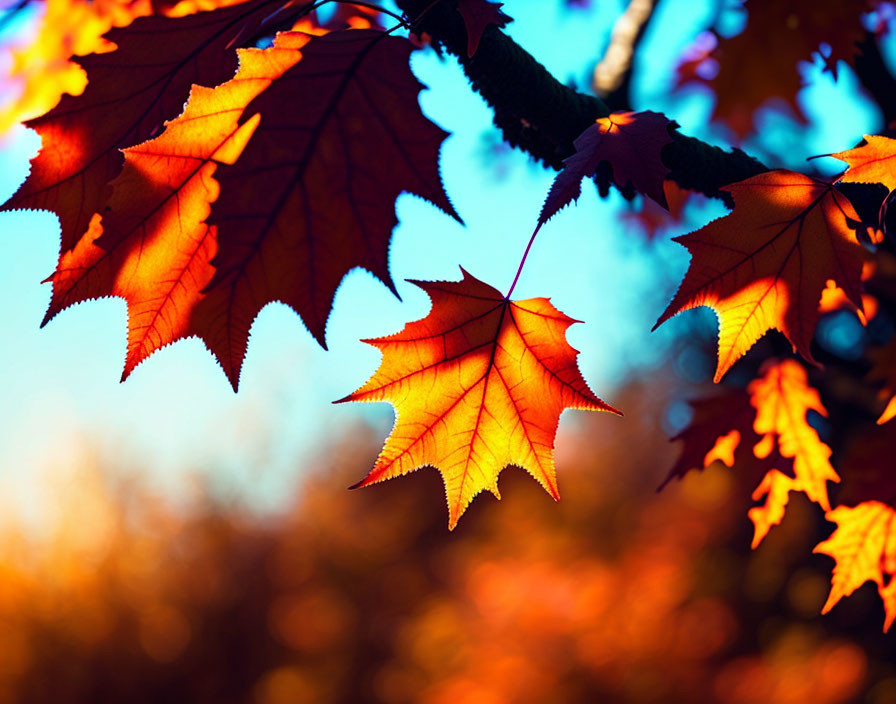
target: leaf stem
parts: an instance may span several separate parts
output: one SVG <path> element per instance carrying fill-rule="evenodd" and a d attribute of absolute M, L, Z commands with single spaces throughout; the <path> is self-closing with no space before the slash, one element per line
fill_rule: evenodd
<path fill-rule="evenodd" d="M 539 222 L 531 236 L 525 249 L 515 276 L 511 285 L 505 297 L 508 301 L 519 279 L 533 243 L 543 223 Z"/>

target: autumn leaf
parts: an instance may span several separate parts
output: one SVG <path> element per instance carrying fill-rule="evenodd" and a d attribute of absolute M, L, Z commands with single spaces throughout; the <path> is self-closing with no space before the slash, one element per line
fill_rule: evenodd
<path fill-rule="evenodd" d="M 128 27 L 111 30 L 105 37 L 119 47 L 116 51 L 77 58 L 76 62 L 86 71 L 89 83 L 81 96 L 66 95 L 50 113 L 25 123 L 40 134 L 43 147 L 32 162 L 30 175 L 3 209 L 50 209 L 59 215 L 62 236 L 61 253 L 71 250 L 88 229 L 94 214 L 103 212 L 110 194 L 108 183 L 119 174 L 124 160 L 120 149 L 148 140 L 167 121 L 180 113 L 193 83 L 214 86 L 230 78 L 236 69 L 236 54 L 229 47 L 240 36 L 249 36 L 260 27 L 286 0 L 257 0 L 245 4 L 179 18 L 141 17 Z"/>
<path fill-rule="evenodd" d="M 328 31 L 322 27 L 308 25 L 318 36 L 282 33 L 271 50 L 242 51 L 238 77 L 214 90 L 195 87 L 186 113 L 169 124 L 161 137 L 125 150 L 127 162 L 101 217 L 94 215 L 89 230 L 72 251 L 63 251 L 53 276 L 54 294 L 45 322 L 72 303 L 107 295 L 121 295 L 129 302 L 129 345 L 124 377 L 154 350 L 185 336 L 198 335 L 214 353 L 236 389 L 252 321 L 266 303 L 279 300 L 293 306 L 321 344 L 334 294 L 345 273 L 358 265 L 369 269 L 394 290 L 388 271 L 388 244 L 396 221 L 394 203 L 401 191 L 421 194 L 457 218 L 442 188 L 438 170 L 438 151 L 446 133 L 422 116 L 416 96 L 422 87 L 409 70 L 410 42 L 373 30 Z"/>
<path fill-rule="evenodd" d="M 476 52 L 483 33 L 486 27 L 491 24 L 500 28 L 506 25 L 511 19 L 500 9 L 503 3 L 486 0 L 457 0 L 457 6 L 465 25 L 467 36 L 467 56 L 472 57 Z"/>
<path fill-rule="evenodd" d="M 419 108 L 418 95 L 423 86 L 410 72 L 409 59 L 413 46 L 409 40 L 373 30 L 346 30 L 312 38 L 302 50 L 302 59 L 247 106 L 242 121 L 261 115 L 260 124 L 237 163 L 216 169 L 221 192 L 208 220 L 218 231 L 218 252 L 213 262 L 217 271 L 194 315 L 197 329 L 236 387 L 253 319 L 268 302 L 280 301 L 294 308 L 320 344 L 325 347 L 325 329 L 335 293 L 344 276 L 354 267 L 364 267 L 395 291 L 388 268 L 388 245 L 396 221 L 395 200 L 403 191 L 420 195 L 457 218 L 442 186 L 438 168 L 439 149 L 447 133 L 426 118 Z"/>
<path fill-rule="evenodd" d="M 181 338 L 202 333 L 193 313 L 214 273 L 211 260 L 217 249 L 217 229 L 204 223 L 220 190 L 213 176 L 218 164 L 235 162 L 257 125 L 257 116 L 240 125 L 238 121 L 246 105 L 301 58 L 300 48 L 308 42 L 309 36 L 296 32 L 279 34 L 271 49 L 238 49 L 240 70 L 230 81 L 214 89 L 195 85 L 182 115 L 167 123 L 165 131 L 155 139 L 124 150 L 125 162 L 121 175 L 112 183 L 113 192 L 102 220 L 102 236 L 89 231 L 72 251 L 62 254 L 58 268 L 52 276 L 53 296 L 46 318 L 75 303 L 103 296 L 121 296 L 128 302 L 128 350 L 122 379 L 126 378 L 137 365 L 156 350 Z"/>
<path fill-rule="evenodd" d="M 715 382 L 770 329 L 780 330 L 807 361 L 814 362 L 809 346 L 820 316 L 819 303 L 830 279 L 860 311 L 862 307 L 860 276 L 866 255 L 850 225 L 859 219 L 849 201 L 830 185 L 791 171 L 780 170 L 763 173 L 723 188 L 733 196 L 734 211 L 696 231 L 675 239 L 689 250 L 692 256 L 691 264 L 674 298 L 653 329 L 680 312 L 700 306 L 712 307 L 719 319 L 719 354 Z"/>
<path fill-rule="evenodd" d="M 815 547 L 814 552 L 827 555 L 835 559 L 831 591 L 821 613 L 828 613 L 842 598 L 850 595 L 867 581 L 874 582 L 883 601 L 885 612 L 884 632 L 888 631 L 896 617 L 896 522 L 896 510 L 878 501 L 867 501 L 853 507 L 840 506 L 827 513 L 825 518 L 838 525 L 832 535 Z"/>
<path fill-rule="evenodd" d="M 720 37 L 715 33 L 703 32 L 685 54 L 678 70 L 678 87 L 690 84 L 706 85 L 717 97 L 711 119 L 727 124 L 740 140 L 755 129 L 753 115 L 757 109 L 776 99 L 788 104 L 798 122 L 806 123 L 806 118 L 796 97 L 802 86 L 799 63 L 811 61 L 816 53 L 821 55 L 827 69 L 836 79 L 838 61 L 852 62 L 856 42 L 863 37 L 862 14 L 872 8 L 867 0 L 846 3 L 841 0 L 781 0 L 777 2 L 747 0 L 743 5 L 748 18 L 743 31 L 732 37 Z M 819 52 L 822 44 L 830 50 L 825 55 Z"/>
<path fill-rule="evenodd" d="M 839 482 L 839 478 L 829 461 L 831 451 L 806 420 L 810 409 L 826 417 L 827 413 L 816 390 L 809 386 L 805 369 L 794 359 L 767 363 L 761 377 L 751 382 L 746 392 L 733 389 L 715 397 L 691 402 L 695 415 L 689 427 L 671 440 L 684 440 L 682 453 L 664 483 L 683 476 L 692 469 L 704 469 L 717 459 L 730 468 L 736 466 L 749 478 L 760 477 L 753 493 L 753 501 L 766 501 L 747 512 L 755 527 L 753 547 L 757 547 L 771 528 L 782 520 L 791 491 L 801 491 L 826 511 L 830 509 L 827 481 Z"/>
<path fill-rule="evenodd" d="M 742 448 L 750 448 L 760 440 L 752 428 L 755 411 L 746 392 L 739 389 L 728 389 L 722 394 L 707 398 L 693 400 L 689 402 L 693 412 L 692 420 L 686 428 L 670 439 L 670 442 L 683 441 L 681 453 L 660 488 L 664 488 L 673 478 L 682 479 L 690 470 L 707 468 L 715 461 L 720 461 L 728 467 L 734 466 L 735 462 L 741 463 Z"/>
<path fill-rule="evenodd" d="M 487 489 L 500 499 L 497 478 L 505 465 L 514 464 L 526 469 L 555 500 L 559 498 L 552 452 L 560 415 L 565 408 L 619 413 L 593 394 L 577 369 L 576 352 L 565 340 L 566 329 L 575 321 L 554 308 L 545 297 L 511 302 L 490 286 L 464 272 L 461 282 L 414 282 L 430 296 L 434 305 L 428 317 L 405 326 L 401 333 L 365 341 L 383 351 L 381 367 L 365 385 L 340 401 L 389 401 L 396 409 L 396 423 L 372 471 L 357 486 L 366 486 L 431 465 L 439 470 L 445 483 L 451 530 L 476 494 Z"/>
<path fill-rule="evenodd" d="M 663 187 L 664 178 L 669 172 L 661 160 L 662 148 L 673 141 L 668 130 L 674 123 L 661 114 L 649 111 L 636 113 L 632 112 L 616 113 L 598 120 L 579 135 L 574 142 L 576 153 L 564 160 L 564 169 L 556 176 L 539 216 L 539 224 L 543 224 L 561 209 L 580 196 L 582 180 L 594 174 L 601 161 L 608 161 L 613 169 L 613 182 L 622 189 L 629 182 L 640 192 L 648 196 L 668 210 L 668 205 Z"/>
<path fill-rule="evenodd" d="M 875 135 L 864 135 L 865 144 L 845 151 L 829 155 L 846 162 L 849 166 L 845 173 L 837 180 L 841 182 L 870 184 L 879 183 L 885 186 L 888 192 L 881 206 L 882 211 L 890 194 L 896 189 L 896 139 Z"/>
<path fill-rule="evenodd" d="M 774 363 L 767 363 L 764 375 L 750 384 L 751 402 L 757 410 L 753 430 L 763 438 L 753 452 L 760 458 L 770 455 L 776 446 L 781 457 L 793 459 L 793 478 L 778 472 L 766 477 L 753 495 L 755 501 L 767 494 L 766 504 L 751 510 L 750 515 L 755 525 L 754 547 L 760 543 L 772 525 L 779 524 L 784 514 L 784 507 L 791 491 L 801 491 L 826 511 L 830 509 L 826 482 L 839 482 L 839 477 L 830 463 L 831 449 L 821 441 L 816 430 L 809 425 L 807 415 L 810 410 L 827 417 L 827 412 L 816 390 L 809 386 L 805 369 L 793 359 Z"/>

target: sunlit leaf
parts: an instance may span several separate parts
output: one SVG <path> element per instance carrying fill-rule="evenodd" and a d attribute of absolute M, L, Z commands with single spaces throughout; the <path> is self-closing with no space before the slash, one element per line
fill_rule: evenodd
<path fill-rule="evenodd" d="M 719 353 L 715 382 L 770 329 L 780 330 L 806 360 L 815 362 L 809 347 L 820 315 L 819 305 L 828 281 L 833 281 L 856 307 L 861 310 L 861 274 L 866 255 L 851 225 L 859 220 L 851 204 L 830 185 L 791 171 L 780 170 L 760 174 L 724 188 L 734 199 L 734 211 L 694 232 L 676 239 L 692 253 L 691 264 L 677 292 L 655 327 L 679 313 L 702 305 L 713 308 L 719 319 Z"/>
<path fill-rule="evenodd" d="M 128 349 L 123 378 L 154 351 L 178 339 L 202 333 L 194 312 L 215 272 L 210 262 L 217 249 L 217 231 L 204 223 L 220 190 L 213 176 L 218 164 L 235 162 L 258 123 L 257 117 L 240 125 L 239 119 L 246 105 L 301 58 L 300 50 L 310 37 L 299 33 L 281 34 L 272 49 L 239 49 L 240 69 L 232 80 L 214 89 L 194 86 L 183 114 L 168 123 L 160 136 L 124 151 L 125 164 L 120 176 L 112 183 L 113 192 L 102 220 L 103 235 L 88 232 L 71 252 L 64 253 L 52 278 L 53 294 L 48 317 L 77 302 L 104 296 L 123 296 L 128 303 Z"/>
<path fill-rule="evenodd" d="M 567 408 L 619 413 L 594 395 L 578 371 L 576 351 L 565 340 L 566 329 L 575 321 L 555 309 L 545 297 L 513 302 L 503 297 L 497 290 L 464 272 L 461 282 L 414 282 L 430 295 L 434 307 L 426 318 L 409 324 L 398 334 L 366 341 L 381 350 L 384 358 L 377 372 L 366 384 L 342 401 L 388 401 L 395 407 L 396 423 L 374 468 L 357 486 L 365 486 L 408 473 L 429 464 L 441 472 L 446 488 L 450 529 L 454 527 L 475 495 L 486 489 L 499 498 L 498 475 L 510 463 L 526 469 L 555 500 L 559 498 L 553 458 L 554 441 L 560 415 Z"/>
<path fill-rule="evenodd" d="M 842 598 L 850 595 L 867 581 L 874 582 L 883 601 L 885 613 L 884 631 L 888 631 L 896 617 L 896 522 L 896 511 L 885 504 L 875 501 L 867 501 L 853 507 L 840 506 L 827 513 L 827 520 L 837 524 L 837 528 L 829 538 L 816 546 L 813 551 L 831 556 L 836 562 L 833 572 L 831 592 L 821 612 L 828 613 Z"/>
<path fill-rule="evenodd" d="M 80 96 L 65 96 L 51 112 L 26 123 L 40 134 L 43 147 L 32 162 L 29 177 L 3 208 L 48 209 L 59 215 L 62 236 L 61 253 L 71 250 L 87 230 L 95 214 L 101 214 L 110 196 L 109 182 L 120 173 L 124 158 L 120 150 L 147 140 L 182 111 L 192 84 L 214 86 L 231 78 L 236 68 L 236 54 L 230 47 L 239 36 L 251 36 L 286 0 L 255 0 L 246 4 L 178 18 L 145 17 L 122 29 L 114 29 L 105 36 L 118 47 L 115 51 L 75 59 L 88 75 L 88 86 Z"/>

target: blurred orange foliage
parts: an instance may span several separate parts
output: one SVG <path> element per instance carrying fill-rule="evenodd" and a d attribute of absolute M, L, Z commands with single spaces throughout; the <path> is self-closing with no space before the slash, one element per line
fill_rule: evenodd
<path fill-rule="evenodd" d="M 847 704 L 864 691 L 881 666 L 849 637 L 825 632 L 835 621 L 805 623 L 824 600 L 824 577 L 813 570 L 788 580 L 787 555 L 795 554 L 808 529 L 807 512 L 794 512 L 794 530 L 775 533 L 775 548 L 749 554 L 734 474 L 718 468 L 685 479 L 676 490 L 655 495 L 653 471 L 668 459 L 669 445 L 634 422 L 619 427 L 591 421 L 564 439 L 560 455 L 566 499 L 555 505 L 520 471 L 508 471 L 502 488 L 513 500 L 486 507 L 473 506 L 461 530 L 445 532 L 441 510 L 420 511 L 439 481 L 436 471 L 422 471 L 393 486 L 350 493 L 338 487 L 375 453 L 375 432 L 359 429 L 316 461 L 323 475 L 309 477 L 287 514 L 263 517 L 214 501 L 203 487 L 177 508 L 137 481 L 113 483 L 95 455 L 71 453 L 79 468 L 65 477 L 53 477 L 43 496 L 57 495 L 37 529 L 26 533 L 8 510 L 0 535 L 0 703 L 189 701 L 203 703 L 297 704 L 329 702 L 395 704 L 582 702 L 724 704 Z M 661 396 L 642 388 L 620 400 L 647 423 L 656 422 Z"/>

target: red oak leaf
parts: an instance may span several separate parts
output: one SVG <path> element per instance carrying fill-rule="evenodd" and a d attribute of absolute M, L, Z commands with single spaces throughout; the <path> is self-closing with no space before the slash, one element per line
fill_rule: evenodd
<path fill-rule="evenodd" d="M 574 321 L 553 307 L 545 297 L 511 302 L 490 286 L 464 272 L 461 282 L 414 282 L 430 295 L 434 306 L 426 318 L 406 325 L 400 333 L 366 342 L 380 349 L 384 356 L 379 370 L 364 386 L 341 401 L 390 401 L 396 409 L 396 424 L 370 474 L 356 486 L 365 486 L 414 471 L 427 464 L 439 469 L 445 481 L 451 529 L 477 493 L 487 489 L 500 499 L 497 482 L 500 471 L 510 463 L 526 469 L 555 499 L 559 499 L 552 453 L 560 415 L 566 408 L 619 413 L 596 397 L 582 378 L 576 362 L 577 353 L 566 341 L 565 332 Z"/>
<path fill-rule="evenodd" d="M 668 130 L 674 123 L 661 114 L 649 111 L 614 113 L 605 118 L 600 118 L 583 132 L 574 142 L 576 153 L 564 160 L 564 169 L 556 176 L 539 216 L 539 224 L 543 224 L 561 209 L 580 196 L 582 178 L 593 175 L 601 161 L 608 161 L 613 169 L 613 181 L 620 189 L 630 182 L 636 189 L 668 209 L 663 183 L 669 171 L 662 162 L 661 153 L 663 147 L 673 141 Z"/>

